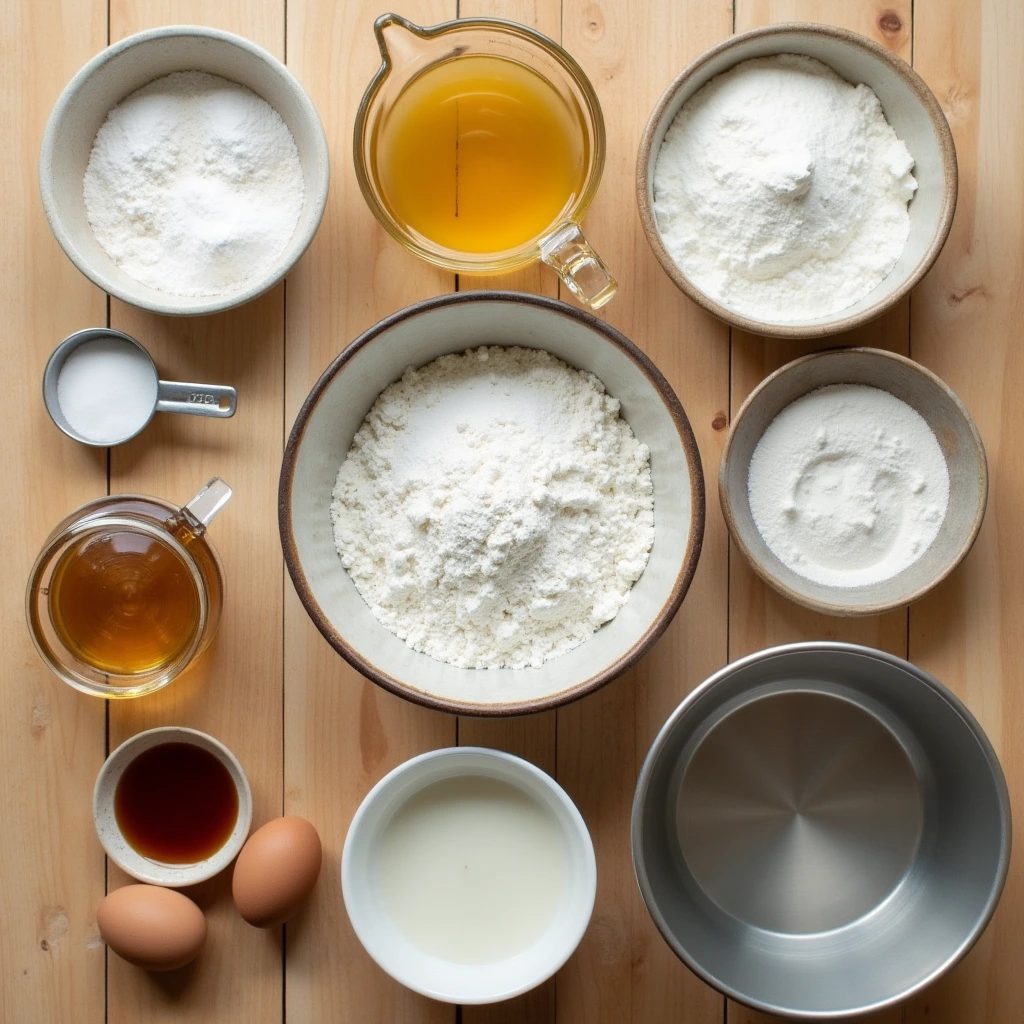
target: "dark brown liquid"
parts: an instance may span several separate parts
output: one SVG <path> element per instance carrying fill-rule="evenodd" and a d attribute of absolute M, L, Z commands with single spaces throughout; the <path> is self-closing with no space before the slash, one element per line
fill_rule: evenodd
<path fill-rule="evenodd" d="M 129 676 L 154 671 L 171 664 L 185 653 L 199 627 L 200 603 L 196 583 L 188 566 L 169 545 L 143 532 L 122 528 L 82 537 L 64 552 L 52 575 L 49 591 L 50 617 L 57 634 L 74 656 L 100 671 Z"/>
<path fill-rule="evenodd" d="M 138 756 L 126 768 L 117 785 L 114 800 L 115 817 L 122 834 L 131 847 L 143 856 L 166 863 L 195 863 L 210 856 L 222 847 L 231 835 L 238 817 L 238 795 L 230 773 L 216 756 L 195 745 L 179 742 L 169 742 L 151 748 Z"/>

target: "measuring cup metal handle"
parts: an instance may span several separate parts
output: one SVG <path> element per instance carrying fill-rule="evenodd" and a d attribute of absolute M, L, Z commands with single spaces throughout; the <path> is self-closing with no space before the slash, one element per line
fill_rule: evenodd
<path fill-rule="evenodd" d="M 598 309 L 607 303 L 617 292 L 617 284 L 598 254 L 591 247 L 576 224 L 569 222 L 558 227 L 540 243 L 540 255 L 543 262 L 552 267 L 576 298 L 593 309 Z"/>
<path fill-rule="evenodd" d="M 233 416 L 236 410 L 237 400 L 237 391 L 234 387 L 160 380 L 158 386 L 157 411 L 226 418 Z"/>

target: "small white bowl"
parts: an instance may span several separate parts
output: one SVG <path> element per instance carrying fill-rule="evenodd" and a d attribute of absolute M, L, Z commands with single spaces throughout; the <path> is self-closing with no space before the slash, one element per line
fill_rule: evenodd
<path fill-rule="evenodd" d="M 531 763 L 509 754 L 480 747 L 457 747 L 432 751 L 412 758 L 391 771 L 373 787 L 356 812 L 347 835 L 342 856 L 341 877 L 344 900 L 352 926 L 367 952 L 386 973 L 407 987 L 432 999 L 461 1004 L 482 1004 L 505 1000 L 532 989 L 554 974 L 576 949 L 589 923 L 596 894 L 596 862 L 591 838 L 580 812 L 556 781 Z M 391 919 L 380 894 L 375 869 L 381 836 L 400 807 L 425 787 L 446 779 L 475 775 L 501 780 L 528 794 L 557 818 L 566 845 L 567 881 L 561 904 L 547 930 L 533 946 L 518 955 L 494 963 L 470 965 L 448 962 L 415 947 Z"/>
<path fill-rule="evenodd" d="M 245 772 L 234 754 L 215 738 L 197 730 L 181 727 L 161 727 L 142 732 L 128 739 L 109 755 L 98 774 L 93 793 L 93 818 L 99 840 L 110 859 L 132 877 L 142 882 L 174 888 L 193 885 L 213 877 L 229 865 L 243 846 L 250 830 L 252 815 L 252 795 Z M 146 750 L 170 742 L 192 744 L 214 755 L 230 773 L 238 795 L 238 816 L 231 834 L 223 846 L 207 859 L 190 864 L 168 864 L 145 857 L 129 845 L 118 826 L 114 809 L 114 798 L 118 783 L 127 766 Z"/>
<path fill-rule="evenodd" d="M 199 315 L 221 311 L 245 303 L 273 287 L 288 273 L 310 244 L 324 214 L 329 184 L 329 157 L 325 132 L 312 101 L 292 73 L 271 54 L 240 36 L 203 26 L 166 26 L 131 35 L 95 55 L 68 83 L 53 108 L 44 133 L 39 162 L 39 179 L 43 206 L 55 238 L 80 271 L 103 290 L 132 305 L 164 315 Z M 154 289 L 129 277 L 101 248 L 87 220 L 82 184 L 94 140 L 110 109 L 151 81 L 180 71 L 202 71 L 239 83 L 260 96 L 278 112 L 295 140 L 304 179 L 306 201 L 288 248 L 264 275 L 215 296 L 180 296 Z"/>

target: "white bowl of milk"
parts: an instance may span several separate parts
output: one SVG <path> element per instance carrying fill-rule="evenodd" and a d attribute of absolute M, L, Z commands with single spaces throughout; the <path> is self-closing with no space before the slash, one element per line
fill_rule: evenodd
<path fill-rule="evenodd" d="M 341 870 L 344 901 L 355 932 L 372 959 L 397 981 L 426 996 L 446 1002 L 472 1004 L 495 1002 L 526 992 L 554 974 L 575 950 L 589 923 L 596 892 L 596 864 L 591 838 L 581 814 L 563 789 L 547 774 L 521 758 L 477 746 L 431 751 L 403 763 L 378 782 L 357 809 L 345 841 Z"/>

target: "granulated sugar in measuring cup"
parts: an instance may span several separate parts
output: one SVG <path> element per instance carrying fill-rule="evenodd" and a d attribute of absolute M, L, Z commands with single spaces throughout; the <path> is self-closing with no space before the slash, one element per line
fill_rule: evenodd
<path fill-rule="evenodd" d="M 513 270 L 539 259 L 553 267 L 574 296 L 596 310 L 615 294 L 617 284 L 578 227 L 596 192 L 606 156 L 603 119 L 595 90 L 577 63 L 559 45 L 532 29 L 501 19 L 462 19 L 428 28 L 419 27 L 396 15 L 386 13 L 373 26 L 383 62 L 363 98 L 356 116 L 354 147 L 356 176 L 369 207 L 388 232 L 417 256 L 457 273 L 493 274 Z"/>
<path fill-rule="evenodd" d="M 84 444 L 106 447 L 123 443 L 139 434 L 157 411 L 204 415 L 226 418 L 235 414 L 237 395 L 234 387 L 161 381 L 154 362 L 140 343 L 124 333 L 106 328 L 93 328 L 77 332 L 61 342 L 50 358 L 44 371 L 43 395 L 47 410 L 55 423 L 64 433 Z"/>

